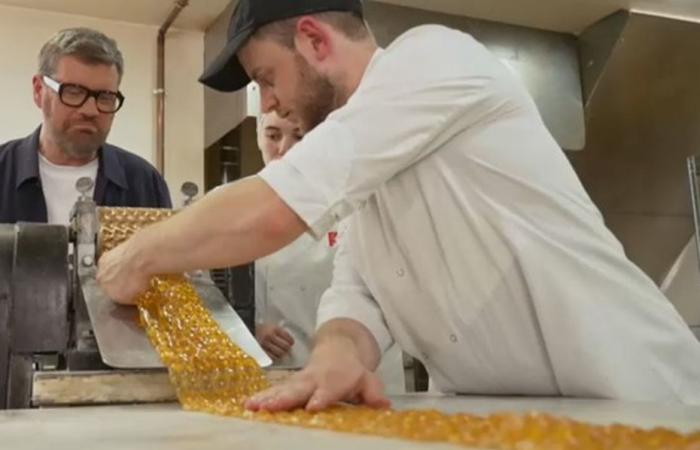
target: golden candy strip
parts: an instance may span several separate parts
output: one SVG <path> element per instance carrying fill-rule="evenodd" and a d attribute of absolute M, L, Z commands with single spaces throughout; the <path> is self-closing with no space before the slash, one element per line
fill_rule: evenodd
<path fill-rule="evenodd" d="M 463 413 L 450 415 L 434 410 L 408 410 L 404 411 L 376 410 L 362 407 L 339 406 L 319 413 L 309 413 L 302 410 L 280 413 L 246 413 L 241 417 L 274 423 L 417 441 L 447 443 L 470 447 L 503 450 L 567 450 L 580 449 L 593 450 L 616 449 L 647 450 L 700 449 L 700 433 L 685 435 L 666 429 L 645 430 L 624 425 L 600 426 L 587 424 L 568 419 L 537 413 L 523 415 L 508 413 L 498 414 L 482 417 Z"/>
<path fill-rule="evenodd" d="M 241 411 L 241 402 L 251 395 L 269 386 L 263 371 L 254 359 L 245 354 L 219 327 L 202 305 L 194 288 L 182 277 L 157 277 L 152 280 L 152 288 L 138 299 L 141 320 L 145 327 L 148 336 L 168 370 L 179 400 L 185 409 L 225 414 Z"/>
<path fill-rule="evenodd" d="M 192 286 L 182 277 L 154 277 L 150 290 L 138 299 L 141 319 L 150 340 L 168 369 L 179 400 L 185 409 L 279 424 L 418 441 L 451 443 L 465 446 L 503 450 L 633 449 L 638 450 L 675 449 L 700 450 L 700 432 L 686 436 L 667 429 L 646 430 L 622 425 L 598 426 L 543 414 L 497 414 L 483 417 L 467 414 L 448 415 L 434 410 L 392 411 L 340 405 L 318 413 L 310 413 L 303 410 L 276 413 L 244 411 L 242 404 L 245 399 L 268 386 L 264 373 L 254 360 L 243 352 L 221 330 L 204 307 Z M 107 250 L 127 238 L 140 227 L 172 215 L 170 211 L 141 209 L 109 208 L 100 210 L 102 249 Z"/>
<path fill-rule="evenodd" d="M 253 394 L 269 386 L 264 373 L 257 363 L 230 340 L 203 306 L 193 286 L 183 276 L 162 276 L 151 279 L 151 288 L 138 299 L 139 316 L 149 338 L 169 372 L 169 376 L 180 402 L 185 409 L 210 412 L 220 414 L 230 414 L 243 411 L 241 401 Z M 108 251 L 125 240 L 140 228 L 171 216 L 174 212 L 167 210 L 140 208 L 98 208 L 100 224 L 100 246 L 102 251 Z"/>

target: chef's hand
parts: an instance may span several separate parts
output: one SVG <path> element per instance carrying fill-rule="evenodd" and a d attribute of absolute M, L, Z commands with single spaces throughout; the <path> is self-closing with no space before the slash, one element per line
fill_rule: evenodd
<path fill-rule="evenodd" d="M 327 408 L 340 401 L 358 403 L 377 408 L 389 407 L 390 403 L 383 393 L 382 383 L 377 376 L 366 368 L 353 352 L 347 352 L 342 348 L 330 345 L 325 348 L 315 348 L 308 365 L 301 371 L 293 375 L 286 381 L 252 397 L 245 403 L 245 407 L 250 410 L 280 411 L 296 409 L 302 407 L 309 411 L 317 411 Z"/>
<path fill-rule="evenodd" d="M 137 296 L 148 289 L 151 277 L 141 266 L 131 239 L 101 256 L 98 265 L 97 280 L 104 293 L 117 303 L 128 305 L 135 304 Z"/>
<path fill-rule="evenodd" d="M 294 343 L 293 337 L 284 329 L 276 325 L 263 323 L 256 326 L 255 334 L 258 341 L 268 355 L 275 360 L 279 360 L 289 353 Z"/>

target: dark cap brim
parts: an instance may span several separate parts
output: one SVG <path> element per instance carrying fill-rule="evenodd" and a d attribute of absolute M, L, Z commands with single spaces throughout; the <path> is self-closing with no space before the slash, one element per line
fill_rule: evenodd
<path fill-rule="evenodd" d="M 232 92 L 243 88 L 251 81 L 239 61 L 237 55 L 237 53 L 253 32 L 252 27 L 239 32 L 233 39 L 229 41 L 216 58 L 205 70 L 199 79 L 200 82 L 213 89 L 224 92 Z"/>

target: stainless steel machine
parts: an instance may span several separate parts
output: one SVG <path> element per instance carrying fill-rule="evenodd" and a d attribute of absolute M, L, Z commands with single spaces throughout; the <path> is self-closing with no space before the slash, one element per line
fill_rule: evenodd
<path fill-rule="evenodd" d="M 0 410 L 64 404 L 152 402 L 174 400 L 174 393 L 167 380 L 167 373 L 139 325 L 137 308 L 117 305 L 104 295 L 96 282 L 96 262 L 100 252 L 99 243 L 100 224 L 97 206 L 87 193 L 92 191 L 92 180 L 80 179 L 76 186 L 81 194 L 74 207 L 71 226 L 62 226 L 30 223 L 0 224 Z M 190 273 L 191 280 L 203 301 L 223 330 L 244 350 L 265 367 L 271 363 L 233 307 L 235 303 L 224 296 L 206 272 Z"/>

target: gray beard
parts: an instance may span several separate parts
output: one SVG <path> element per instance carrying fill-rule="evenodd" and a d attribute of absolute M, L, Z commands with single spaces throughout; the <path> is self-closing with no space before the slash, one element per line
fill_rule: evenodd
<path fill-rule="evenodd" d="M 81 139 L 73 139 L 62 133 L 54 133 L 54 141 L 56 144 L 66 156 L 77 159 L 92 159 L 98 150 L 106 141 L 106 137 L 101 135 L 100 133 L 90 137 L 86 136 Z"/>

